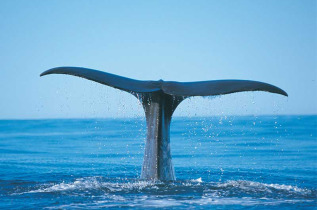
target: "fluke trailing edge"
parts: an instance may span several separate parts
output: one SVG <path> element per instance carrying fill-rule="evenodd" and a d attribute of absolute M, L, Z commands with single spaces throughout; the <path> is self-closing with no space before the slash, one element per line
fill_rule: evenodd
<path fill-rule="evenodd" d="M 194 96 L 211 96 L 227 94 L 246 91 L 264 91 L 288 96 L 286 92 L 275 86 L 261 82 L 245 80 L 216 80 L 196 82 L 183 82 L 165 81 L 161 80 L 157 81 L 143 81 L 131 79 L 100 71 L 85 68 L 75 67 L 58 67 L 43 72 L 41 76 L 52 74 L 66 74 L 84 78 L 128 92 L 132 94 L 140 100 L 143 106 L 145 113 L 147 125 L 147 136 L 145 148 L 144 160 L 142 168 L 141 178 L 151 180 L 175 180 L 175 175 L 171 157 L 170 144 L 170 124 L 174 110 L 185 99 Z"/>

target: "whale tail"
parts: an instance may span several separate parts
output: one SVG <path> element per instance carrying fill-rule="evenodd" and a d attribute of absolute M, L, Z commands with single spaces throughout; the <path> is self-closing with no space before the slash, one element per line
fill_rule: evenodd
<path fill-rule="evenodd" d="M 288 96 L 285 91 L 273 85 L 257 81 L 241 80 L 217 80 L 194 82 L 185 82 L 165 81 L 161 80 L 157 81 L 144 81 L 136 80 L 104 72 L 91 69 L 76 67 L 58 67 L 43 72 L 40 76 L 52 74 L 66 74 L 81 77 L 90 80 L 115 88 L 131 93 L 141 101 L 145 112 L 147 125 L 147 137 L 143 164 L 141 176 L 142 179 L 161 180 L 175 180 L 175 175 L 171 157 L 170 146 L 170 124 L 174 110 L 185 99 L 194 96 L 211 96 L 228 94 L 237 92 L 250 91 L 264 91 Z"/>
<path fill-rule="evenodd" d="M 275 86 L 263 82 L 244 80 L 216 80 L 195 82 L 191 82 L 159 81 L 144 81 L 136 80 L 112 74 L 96 70 L 78 67 L 57 67 L 43 72 L 40 76 L 52 74 L 64 74 L 76 76 L 84 78 L 131 93 L 149 93 L 161 91 L 169 95 L 176 96 L 190 97 L 191 96 L 213 96 L 245 91 L 264 91 L 288 96 L 285 91 Z"/>

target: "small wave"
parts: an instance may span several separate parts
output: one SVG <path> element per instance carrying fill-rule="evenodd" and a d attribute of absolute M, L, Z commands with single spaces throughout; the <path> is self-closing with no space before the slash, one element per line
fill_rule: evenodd
<path fill-rule="evenodd" d="M 105 200 L 103 201 L 96 201 L 89 203 L 82 204 L 78 203 L 74 203 L 65 205 L 49 207 L 46 209 L 73 209 L 102 208 L 173 208 L 182 207 L 181 209 L 187 208 L 192 209 L 196 207 L 217 206 L 221 206 L 230 209 L 234 206 L 260 206 L 258 205 L 267 206 L 290 205 L 303 202 L 303 200 L 295 199 L 291 200 L 277 199 L 269 199 L 265 198 L 259 199 L 255 199 L 248 197 L 239 198 L 237 197 L 232 198 L 210 197 L 205 196 L 198 198 L 194 198 L 190 197 L 181 199 L 176 199 L 159 196 L 148 196 L 150 197 L 128 199 L 126 198 Z M 314 201 L 308 200 L 306 200 L 310 203 Z"/>
<path fill-rule="evenodd" d="M 312 191 L 308 189 L 306 189 L 300 188 L 296 186 L 276 184 L 269 184 L 257 182 L 241 180 L 234 181 L 232 180 L 225 183 L 221 183 L 217 184 L 218 187 L 225 188 L 236 188 L 240 189 L 244 191 L 259 192 L 264 192 L 273 193 L 273 191 L 286 191 L 290 193 L 310 194 L 312 193 Z"/>
<path fill-rule="evenodd" d="M 201 177 L 199 178 L 190 180 L 193 182 L 202 183 L 203 182 Z"/>
<path fill-rule="evenodd" d="M 315 194 L 312 190 L 289 185 L 277 184 L 269 184 L 243 180 L 232 180 L 224 183 L 212 182 L 203 182 L 201 178 L 188 181 L 165 182 L 159 182 L 136 180 L 120 180 L 122 179 L 111 180 L 100 177 L 87 177 L 83 178 L 79 178 L 72 182 L 65 182 L 40 185 L 37 189 L 21 193 L 19 194 L 32 193 L 49 193 L 68 192 L 83 193 L 89 191 L 95 191 L 95 190 L 106 193 L 114 193 L 119 192 L 131 194 L 145 193 L 149 195 L 159 193 L 175 195 L 180 194 L 196 194 L 198 191 L 201 196 L 209 195 L 207 197 L 232 197 L 241 195 L 245 195 L 259 199 L 263 197 L 278 198 L 283 197 L 292 199 L 293 198 L 313 198 Z"/>
<path fill-rule="evenodd" d="M 148 187 L 157 188 L 158 188 L 155 184 L 154 182 L 147 181 L 125 182 L 127 183 L 113 182 L 104 182 L 101 177 L 88 177 L 84 178 L 79 178 L 77 179 L 73 182 L 67 183 L 63 182 L 58 184 L 54 184 L 50 186 L 47 186 L 47 185 L 36 190 L 32 190 L 25 193 L 33 193 L 54 192 L 66 191 L 79 190 L 97 190 L 99 189 L 108 190 L 112 192 L 121 191 L 128 189 L 129 190 L 141 190 Z"/>
<path fill-rule="evenodd" d="M 279 184 L 271 184 L 242 180 L 233 180 L 221 183 L 217 182 L 204 182 L 201 178 L 190 180 L 180 180 L 173 182 L 163 182 L 145 181 L 133 179 L 110 179 L 103 177 L 86 177 L 82 178 L 78 178 L 71 182 L 64 182 L 37 186 L 37 189 L 18 194 L 47 193 L 51 196 L 55 196 L 61 193 L 65 196 L 75 197 L 88 198 L 87 202 L 81 203 L 67 203 L 60 206 L 51 206 L 45 208 L 56 209 L 70 209 L 77 208 L 81 209 L 92 208 L 116 208 L 121 207 L 132 208 L 136 207 L 149 208 L 168 208 L 182 206 L 192 207 L 199 206 L 230 205 L 247 206 L 266 205 L 264 206 L 292 205 L 296 203 L 305 203 L 308 205 L 314 205 L 315 199 L 315 191 L 294 186 Z"/>

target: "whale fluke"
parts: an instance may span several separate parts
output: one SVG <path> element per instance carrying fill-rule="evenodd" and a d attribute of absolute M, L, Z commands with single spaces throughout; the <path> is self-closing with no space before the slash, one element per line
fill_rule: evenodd
<path fill-rule="evenodd" d="M 211 81 L 189 82 L 165 82 L 162 88 L 166 94 L 182 96 L 211 96 L 228 94 L 237 92 L 252 91 L 263 91 L 280 94 L 286 96 L 288 96 L 286 92 L 279 88 L 275 86 L 265 83 L 256 81 L 242 80 L 215 80 Z"/>
<path fill-rule="evenodd" d="M 158 86 L 156 81 L 141 81 L 128 78 L 108 73 L 96 70 L 86 68 L 78 67 L 58 67 L 47 70 L 40 75 L 41 76 L 52 74 L 64 74 L 76 76 L 80 77 L 100 83 L 109 86 L 125 91 L 130 92 L 144 93 L 149 92 L 159 91 Z"/>
<path fill-rule="evenodd" d="M 43 72 L 40 76 L 51 74 L 66 74 L 80 77 L 129 92 L 142 93 L 149 93 L 151 92 L 162 91 L 167 94 L 175 96 L 183 96 L 187 97 L 194 96 L 211 96 L 227 94 L 246 91 L 264 91 L 288 96 L 286 92 L 275 86 L 263 82 L 244 80 L 217 80 L 193 82 L 189 82 L 159 81 L 144 81 L 136 80 L 100 71 L 81 67 L 57 67 Z"/>
<path fill-rule="evenodd" d="M 78 67 L 57 67 L 43 72 L 40 76 L 52 74 L 66 74 L 80 77 L 122 90 L 130 93 L 137 97 L 142 103 L 145 113 L 147 125 L 147 135 L 144 158 L 142 169 L 141 178 L 149 180 L 175 180 L 175 175 L 171 157 L 170 146 L 170 124 L 173 113 L 179 104 L 186 98 L 194 96 L 211 96 L 228 94 L 237 92 L 250 91 L 264 91 L 289 96 L 285 91 L 273 85 L 257 81 L 241 80 L 217 80 L 194 82 L 185 82 L 165 81 L 161 80 L 157 81 L 146 81 L 136 80 L 104 72 L 96 70 Z"/>

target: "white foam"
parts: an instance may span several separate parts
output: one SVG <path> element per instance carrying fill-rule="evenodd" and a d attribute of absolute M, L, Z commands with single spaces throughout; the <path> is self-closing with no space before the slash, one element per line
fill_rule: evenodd
<path fill-rule="evenodd" d="M 275 184 L 269 184 L 257 182 L 240 180 L 236 180 L 238 181 L 229 181 L 225 183 L 220 183 L 216 185 L 219 187 L 225 187 L 223 188 L 231 187 L 238 188 L 247 191 L 255 191 L 253 192 L 265 191 L 271 193 L 272 193 L 272 190 L 282 190 L 286 191 L 291 192 L 306 194 L 310 194 L 311 192 L 311 190 L 300 188 L 296 186 L 287 185 Z"/>
<path fill-rule="evenodd" d="M 268 194 L 276 194 L 272 191 L 287 191 L 286 194 L 291 193 L 300 193 L 301 195 L 311 193 L 311 190 L 300 188 L 296 186 L 276 184 L 268 184 L 264 183 L 240 180 L 236 181 L 232 180 L 224 183 L 209 183 L 203 182 L 201 178 L 196 179 L 186 182 L 177 182 L 167 184 L 171 190 L 172 194 L 167 193 L 163 195 L 156 193 L 162 183 L 158 182 L 140 181 L 135 180 L 131 182 L 107 182 L 99 177 L 89 177 L 77 179 L 73 182 L 67 183 L 63 182 L 61 183 L 43 187 L 40 189 L 27 192 L 30 193 L 53 192 L 79 190 L 86 191 L 90 189 L 103 189 L 110 190 L 93 197 L 95 200 L 87 203 L 77 203 L 48 207 L 54 209 L 67 208 L 114 208 L 123 207 L 132 208 L 136 207 L 143 208 L 169 208 L 181 206 L 185 207 L 229 205 L 250 206 L 264 205 L 265 206 L 275 206 L 283 204 L 292 204 L 306 202 L 315 202 L 312 200 L 293 198 L 288 199 L 272 197 Z M 181 200 L 174 193 L 179 190 L 178 187 L 192 188 L 195 189 L 198 185 L 204 188 L 202 195 L 184 195 Z M 236 196 L 234 197 L 224 195 L 222 192 L 231 192 L 229 191 L 241 190 L 244 192 L 251 192 L 251 194 L 243 197 Z M 260 199 L 252 194 L 258 195 L 259 192 L 266 192 Z M 125 190 L 136 190 L 142 192 L 127 192 L 130 196 L 126 196 Z M 117 195 L 115 192 L 119 192 L 124 191 L 124 194 Z M 149 191 L 141 191 L 145 189 L 153 190 L 154 194 Z"/>
<path fill-rule="evenodd" d="M 100 202 L 99 198 L 94 205 L 98 206 L 103 205 L 107 206 L 110 205 L 109 201 L 120 201 L 120 203 L 125 203 L 132 208 L 132 202 L 134 206 L 141 206 L 156 207 L 163 206 L 167 207 L 174 206 L 191 204 L 200 205 L 256 205 L 260 204 L 271 205 L 276 205 L 282 202 L 287 203 L 300 202 L 300 200 L 293 199 L 288 200 L 274 200 L 274 194 L 278 191 L 283 194 L 288 195 L 286 194 L 308 195 L 312 193 L 311 190 L 300 188 L 296 186 L 276 184 L 269 184 L 257 182 L 240 180 L 236 181 L 232 180 L 224 183 L 206 183 L 200 178 L 185 182 L 178 182 L 166 184 L 163 183 L 137 180 L 133 180 L 130 182 L 123 182 L 119 180 L 112 182 L 106 181 L 101 177 L 88 177 L 84 178 L 79 178 L 72 182 L 68 183 L 64 182 L 48 185 L 43 185 L 38 189 L 18 194 L 33 193 L 44 193 L 65 192 L 76 193 L 85 192 L 91 190 L 102 190 L 105 197 Z M 195 198 L 178 200 L 179 199 L 172 199 L 175 192 L 191 191 L 196 192 L 196 188 L 200 186 L 203 188 L 203 195 Z M 165 186 L 168 185 L 167 191 L 164 190 L 167 194 L 170 189 L 172 193 L 167 200 L 165 196 L 152 196 L 151 191 L 155 193 L 160 189 L 162 184 Z M 232 191 L 236 191 L 237 190 L 250 194 L 246 197 L 227 197 L 226 195 Z M 133 201 L 125 200 L 129 197 L 115 195 L 114 192 L 124 192 L 133 195 Z M 264 193 L 261 198 L 251 198 L 255 196 L 262 192 Z M 149 192 L 145 196 L 142 192 Z M 273 197 L 270 196 L 271 193 Z"/>
<path fill-rule="evenodd" d="M 196 179 L 190 180 L 193 182 L 202 183 L 203 182 L 201 177 Z"/>
<path fill-rule="evenodd" d="M 46 186 L 41 188 L 37 190 L 28 191 L 27 193 L 31 193 L 52 192 L 66 191 L 73 190 L 80 190 L 99 189 L 104 188 L 109 190 L 112 192 L 120 191 L 128 189 L 129 190 L 141 190 L 148 187 L 152 187 L 152 189 L 158 189 L 154 182 L 146 181 L 141 181 L 122 183 L 114 182 L 104 182 L 97 178 L 99 177 L 88 177 L 86 178 L 81 178 L 77 179 L 73 182 L 67 183 L 63 182 L 58 184 L 54 184 L 48 187 Z"/>

